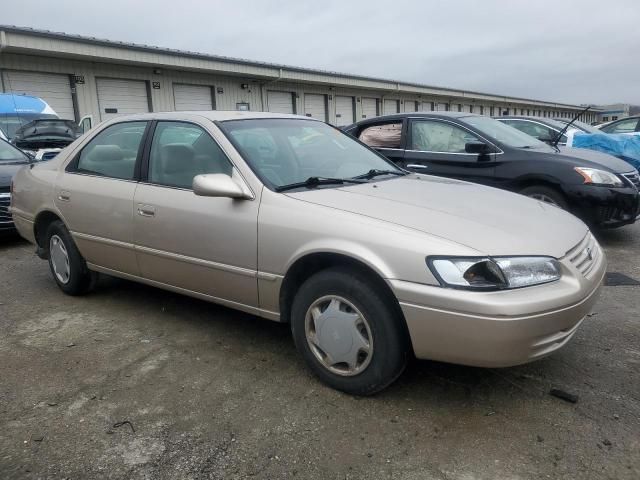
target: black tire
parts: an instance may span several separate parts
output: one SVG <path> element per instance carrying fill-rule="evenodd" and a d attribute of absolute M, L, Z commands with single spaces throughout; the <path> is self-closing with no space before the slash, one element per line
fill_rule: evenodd
<path fill-rule="evenodd" d="M 322 381 L 333 388 L 353 395 L 371 395 L 384 389 L 398 378 L 406 366 L 410 351 L 410 344 L 399 308 L 384 290 L 378 288 L 357 270 L 340 267 L 335 267 L 317 273 L 304 282 L 294 298 L 291 310 L 291 328 L 296 347 L 313 373 Z M 337 295 L 352 303 L 365 317 L 371 332 L 373 349 L 368 365 L 360 372 L 352 376 L 342 376 L 331 371 L 317 359 L 307 341 L 305 330 L 305 320 L 307 312 L 315 301 L 327 295 Z"/>
<path fill-rule="evenodd" d="M 532 198 L 536 198 L 536 196 L 543 196 L 548 198 L 552 200 L 556 205 L 564 210 L 570 210 L 568 203 L 562 193 L 555 189 L 544 185 L 535 185 L 525 188 L 518 193 Z"/>
<path fill-rule="evenodd" d="M 69 295 L 81 295 L 86 293 L 92 289 L 97 279 L 97 273 L 93 272 L 88 269 L 85 261 L 74 242 L 69 232 L 62 221 L 57 220 L 50 224 L 45 237 L 46 241 L 45 247 L 48 253 L 49 266 L 53 277 L 60 289 L 65 293 Z M 68 281 L 64 282 L 57 276 L 53 265 L 51 252 L 49 251 L 52 236 L 55 236 L 61 240 L 67 253 L 69 262 L 69 274 Z"/>

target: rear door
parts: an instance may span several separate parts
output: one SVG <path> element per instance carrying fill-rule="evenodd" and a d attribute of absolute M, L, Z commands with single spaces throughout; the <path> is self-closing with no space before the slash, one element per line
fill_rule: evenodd
<path fill-rule="evenodd" d="M 488 143 L 470 130 L 453 122 L 437 119 L 409 119 L 406 138 L 407 148 L 401 165 L 407 169 L 422 173 L 455 178 L 479 183 L 494 184 L 495 162 L 495 154 L 480 155 L 466 153 L 465 146 L 467 142 L 479 142 Z"/>
<path fill-rule="evenodd" d="M 405 130 L 406 120 L 400 120 L 385 121 L 365 126 L 357 133 L 358 139 L 367 145 L 375 149 L 391 160 L 399 164 L 403 161 L 405 153 L 404 150 Z"/>
<path fill-rule="evenodd" d="M 77 245 L 87 262 L 104 268 L 134 275 L 139 275 L 133 244 L 133 202 L 142 150 L 143 141 L 148 124 L 145 120 L 118 123 L 105 128 L 92 138 L 72 160 L 58 179 L 56 184 L 55 201 Z"/>

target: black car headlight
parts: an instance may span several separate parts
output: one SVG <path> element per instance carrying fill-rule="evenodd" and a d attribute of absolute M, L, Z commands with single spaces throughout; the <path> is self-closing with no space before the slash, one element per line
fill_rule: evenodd
<path fill-rule="evenodd" d="M 574 167 L 575 171 L 582 176 L 585 184 L 600 186 L 621 187 L 625 185 L 623 181 L 618 176 L 613 173 L 602 170 L 592 168 L 580 167 Z"/>
<path fill-rule="evenodd" d="M 524 256 L 520 257 L 427 257 L 427 264 L 440 283 L 444 287 L 472 290 L 492 290 L 511 289 L 548 283 L 560 279 L 561 274 L 559 262 L 555 258 L 540 256 Z"/>

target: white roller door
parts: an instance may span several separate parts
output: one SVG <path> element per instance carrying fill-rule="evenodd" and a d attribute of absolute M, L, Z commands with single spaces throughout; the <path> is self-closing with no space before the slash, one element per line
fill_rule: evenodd
<path fill-rule="evenodd" d="M 174 97 L 174 107 L 176 111 L 209 111 L 214 109 L 212 94 L 212 87 L 199 85 L 175 84 L 173 85 Z"/>
<path fill-rule="evenodd" d="M 39 97 L 46 101 L 58 115 L 61 119 L 75 119 L 69 75 L 16 71 L 5 71 L 3 74 L 4 87 L 6 92 L 29 95 Z"/>
<path fill-rule="evenodd" d="M 447 105 L 449 104 L 443 103 L 436 103 L 435 108 L 436 106 L 436 111 L 447 111 Z"/>
<path fill-rule="evenodd" d="M 463 104 L 462 109 L 463 112 L 467 113 L 471 113 L 472 109 L 472 106 L 468 104 Z"/>
<path fill-rule="evenodd" d="M 373 118 L 378 116 L 378 100 L 374 98 L 364 98 L 364 96 L 361 100 L 362 108 L 362 118 Z"/>
<path fill-rule="evenodd" d="M 98 78 L 96 81 L 99 107 L 101 120 L 106 120 L 121 115 L 127 114 L 144 113 L 149 112 L 149 105 L 146 81 L 116 79 Z"/>
<path fill-rule="evenodd" d="M 384 102 L 384 113 L 387 114 L 394 114 L 399 112 L 399 101 L 397 100 L 393 100 L 385 99 Z"/>
<path fill-rule="evenodd" d="M 432 111 L 433 103 L 431 102 L 424 101 L 420 103 L 420 111 L 421 111 L 425 112 Z"/>
<path fill-rule="evenodd" d="M 277 113 L 294 114 L 293 94 L 291 92 L 271 91 L 267 91 L 267 110 L 270 112 Z"/>
<path fill-rule="evenodd" d="M 335 96 L 336 103 L 335 107 L 336 111 L 336 125 L 339 126 L 349 125 L 354 123 L 355 119 L 354 112 L 354 98 L 347 96 Z"/>
<path fill-rule="evenodd" d="M 304 102 L 305 116 L 315 118 L 323 121 L 327 121 L 327 110 L 326 95 L 318 94 L 305 94 L 304 98 Z"/>
<path fill-rule="evenodd" d="M 415 101 L 411 101 L 405 100 L 404 103 L 404 111 L 407 112 L 415 112 L 417 111 L 416 108 L 417 103 Z"/>

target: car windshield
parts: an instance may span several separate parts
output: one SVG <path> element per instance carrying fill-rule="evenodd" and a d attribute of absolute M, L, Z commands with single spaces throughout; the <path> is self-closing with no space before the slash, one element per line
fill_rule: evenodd
<path fill-rule="evenodd" d="M 548 145 L 514 128 L 492 118 L 480 116 L 463 117 L 463 121 L 480 131 L 484 135 L 513 148 L 522 148 L 551 149 Z"/>
<path fill-rule="evenodd" d="M 403 172 L 393 164 L 341 131 L 317 121 L 300 119 L 248 119 L 223 121 L 223 130 L 237 145 L 242 155 L 250 166 L 267 185 L 275 189 L 300 182 L 304 182 L 311 178 L 351 179 L 375 171 L 390 171 L 397 175 Z"/>
<path fill-rule="evenodd" d="M 0 164 L 5 163 L 11 163 L 22 162 L 27 163 L 29 160 L 27 156 L 22 152 L 5 141 L 0 140 Z"/>
<path fill-rule="evenodd" d="M 573 121 L 572 126 L 586 133 L 602 133 L 600 130 L 592 126 L 580 121 Z M 563 126 L 569 123 L 571 121 L 569 120 L 556 119 L 557 122 L 560 122 L 564 124 Z"/>

